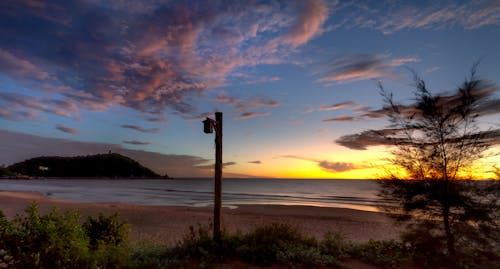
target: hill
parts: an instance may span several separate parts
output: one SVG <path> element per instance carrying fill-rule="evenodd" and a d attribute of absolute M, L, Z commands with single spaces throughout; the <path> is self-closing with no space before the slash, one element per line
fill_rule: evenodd
<path fill-rule="evenodd" d="M 128 157 L 115 153 L 103 154 L 71 157 L 60 157 L 56 156 L 46 157 L 38 157 L 26 160 L 12 165 L 6 168 L 12 173 L 33 177 L 50 177 L 73 178 L 168 178 L 168 176 L 163 177 L 143 166 L 136 161 Z"/>

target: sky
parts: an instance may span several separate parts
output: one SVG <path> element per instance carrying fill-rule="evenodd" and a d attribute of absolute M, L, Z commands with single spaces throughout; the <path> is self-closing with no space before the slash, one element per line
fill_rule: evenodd
<path fill-rule="evenodd" d="M 69 156 L 115 152 L 131 157 L 157 172 L 175 177 L 208 177 L 213 174 L 214 150 L 214 134 L 204 134 L 201 121 L 219 111 L 223 113 L 224 177 L 330 178 L 376 178 L 383 170 L 391 149 L 368 138 L 355 144 L 338 143 L 347 136 L 385 127 L 390 123 L 379 111 L 383 104 L 378 87 L 379 82 L 402 103 L 412 102 L 413 72 L 423 77 L 432 93 L 452 92 L 463 82 L 476 62 L 480 62 L 477 69 L 479 77 L 500 86 L 500 1 L 399 1 L 395 0 L 351 1 L 292 0 L 280 1 L 175 1 L 169 0 L 129 1 L 80 0 L 74 1 L 0 0 L 0 164 L 9 165 L 36 156 Z M 492 114 L 478 123 L 485 128 L 500 127 L 500 105 L 496 103 Z M 498 164 L 498 157 L 487 161 Z M 498 87 L 493 96 L 500 97 Z"/>

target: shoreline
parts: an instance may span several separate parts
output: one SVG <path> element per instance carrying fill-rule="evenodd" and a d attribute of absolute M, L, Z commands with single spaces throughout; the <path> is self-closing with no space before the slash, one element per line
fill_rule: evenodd
<path fill-rule="evenodd" d="M 195 228 L 199 225 L 208 227 L 212 216 L 212 207 L 171 206 L 159 205 L 143 205 L 124 203 L 90 203 L 51 198 L 37 192 L 0 191 L 0 208 L 9 220 L 17 214 L 23 213 L 25 208 L 34 201 L 38 202 L 41 212 L 45 213 L 56 207 L 63 212 L 67 210 L 78 210 L 84 218 L 102 213 L 108 215 L 118 212 L 121 218 L 129 223 L 131 228 L 131 241 L 135 242 L 144 241 L 150 241 L 158 243 L 174 244 L 183 238 L 188 232 L 190 225 Z M 370 240 L 383 240 L 398 239 L 400 229 L 395 225 L 394 221 L 382 213 L 343 208 L 288 205 L 240 205 L 233 209 L 225 207 L 222 210 L 223 222 L 223 229 L 230 233 L 251 231 L 256 226 L 277 222 L 289 224 L 297 228 L 305 234 L 319 239 L 329 232 L 340 232 L 347 240 L 355 242 L 366 242 Z"/>

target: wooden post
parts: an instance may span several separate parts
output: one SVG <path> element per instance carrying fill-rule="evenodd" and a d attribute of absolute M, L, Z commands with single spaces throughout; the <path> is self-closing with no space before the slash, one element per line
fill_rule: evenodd
<path fill-rule="evenodd" d="M 221 192 L 222 188 L 222 146 L 223 120 L 223 116 L 222 112 L 216 112 L 215 114 L 216 118 L 215 123 L 215 129 L 216 133 L 215 142 L 216 147 L 215 166 L 215 175 L 214 198 L 214 219 L 213 236 L 215 241 L 220 241 L 221 237 L 221 214 L 222 196 Z"/>

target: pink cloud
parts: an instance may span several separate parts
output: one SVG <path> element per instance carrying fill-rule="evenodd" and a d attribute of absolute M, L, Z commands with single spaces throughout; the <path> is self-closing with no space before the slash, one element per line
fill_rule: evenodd
<path fill-rule="evenodd" d="M 323 25 L 328 17 L 328 8 L 326 4 L 323 0 L 306 0 L 304 1 L 300 1 L 301 11 L 298 18 L 292 26 L 290 31 L 284 36 L 280 40 L 287 43 L 290 43 L 292 46 L 297 47 L 306 43 L 311 39 L 317 35 L 321 34 Z"/>
<path fill-rule="evenodd" d="M 295 53 L 297 47 L 305 44 L 323 32 L 323 25 L 328 17 L 328 7 L 323 0 L 291 1 L 263 3 L 234 1 L 223 5 L 202 1 L 190 6 L 184 3 L 158 0 L 147 3 L 87 1 L 65 1 L 37 4 L 8 5 L 12 10 L 3 14 L 5 18 L 20 21 L 17 29 L 0 27 L 1 32 L 7 31 L 14 41 L 0 49 L 0 72 L 22 83 L 28 82 L 33 91 L 42 89 L 57 93 L 57 100 L 75 105 L 76 107 L 65 106 L 66 113 L 58 107 L 51 110 L 61 115 L 70 115 L 80 108 L 96 111 L 102 111 L 116 105 L 122 106 L 157 116 L 169 111 L 181 114 L 194 115 L 197 109 L 196 99 L 204 98 L 208 90 L 235 83 L 233 75 L 241 72 L 241 67 L 252 67 L 263 64 L 279 64 L 289 61 L 289 55 Z M 34 33 L 44 33 L 38 36 L 42 43 L 67 49 L 62 52 L 38 49 L 15 40 L 23 40 Z M 247 106 L 240 104 L 235 110 L 256 108 L 260 106 L 275 107 L 280 103 L 250 98 L 252 105 Z M 279 77 L 263 77 L 243 81 L 242 84 L 276 81 Z M 27 26 L 26 22 L 35 16 L 39 24 Z M 268 45 L 274 42 L 280 46 L 273 49 Z M 47 103 L 47 110 L 59 104 Z M 60 14 L 61 21 L 53 21 Z"/>
<path fill-rule="evenodd" d="M 340 58 L 333 62 L 330 68 L 323 77 L 318 80 L 318 82 L 349 82 L 361 80 L 382 78 L 383 77 L 394 76 L 395 72 L 394 69 L 408 63 L 418 62 L 418 59 L 409 57 L 407 58 L 401 58 L 389 59 L 389 55 L 371 54 L 365 55 L 352 55 Z"/>
<path fill-rule="evenodd" d="M 248 119 L 256 117 L 261 117 L 270 115 L 270 113 L 268 112 L 246 112 L 241 114 L 237 117 L 234 119 L 237 120 Z"/>
<path fill-rule="evenodd" d="M 28 79 L 34 78 L 38 80 L 44 80 L 49 78 L 50 74 L 37 66 L 28 60 L 17 57 L 13 54 L 1 48 L 0 49 L 0 73 L 4 73 L 15 79 L 19 80 Z"/>
<path fill-rule="evenodd" d="M 417 29 L 445 29 L 457 26 L 461 26 L 465 29 L 475 29 L 487 26 L 496 26 L 500 25 L 500 5 L 495 1 L 479 1 L 467 2 L 462 4 L 456 3 L 448 3 L 445 5 L 423 5 L 417 6 L 404 1 L 391 3 L 380 1 L 381 6 L 372 6 L 368 9 L 363 4 L 357 3 L 347 6 L 352 10 L 346 10 L 350 15 L 337 27 L 354 28 L 369 28 L 379 30 L 385 34 L 391 34 L 398 31 Z"/>
<path fill-rule="evenodd" d="M 138 131 L 145 133 L 156 133 L 160 132 L 160 129 L 158 128 L 144 128 L 136 125 L 132 125 L 126 124 L 125 125 L 121 125 L 122 128 L 130 129 Z"/>
<path fill-rule="evenodd" d="M 244 111 L 257 108 L 264 107 L 279 107 L 281 104 L 277 101 L 260 97 L 252 98 L 238 98 L 230 96 L 225 93 L 219 93 L 213 100 L 222 103 L 226 103 L 232 106 L 236 109 L 240 111 Z"/>
<path fill-rule="evenodd" d="M 327 106 L 325 105 L 321 105 L 318 109 L 321 111 L 328 111 L 340 109 L 356 105 L 352 102 L 351 101 L 347 102 L 339 103 Z"/>
<path fill-rule="evenodd" d="M 0 92 L 0 105 L 7 107 L 11 110 L 18 112 L 13 114 L 3 113 L 0 116 L 9 119 L 16 119 L 20 120 L 24 118 L 33 118 L 37 113 L 35 112 L 43 112 L 57 115 L 65 117 L 72 117 L 77 111 L 76 105 L 63 100 L 55 99 L 40 99 L 27 95 L 9 92 Z"/>

